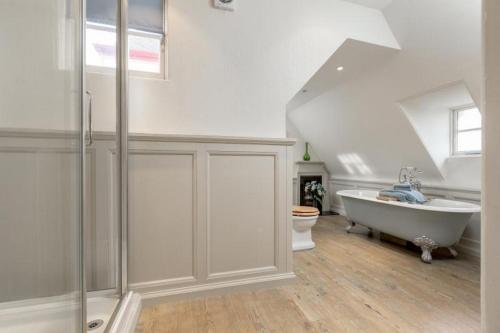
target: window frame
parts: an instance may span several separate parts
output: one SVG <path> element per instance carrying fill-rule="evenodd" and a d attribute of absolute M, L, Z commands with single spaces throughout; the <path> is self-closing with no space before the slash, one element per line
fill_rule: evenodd
<path fill-rule="evenodd" d="M 458 150 L 458 134 L 461 133 L 478 131 L 482 134 L 483 127 L 481 123 L 480 127 L 479 127 L 462 130 L 458 130 L 458 114 L 462 111 L 464 111 L 472 109 L 476 109 L 480 112 L 478 107 L 473 104 L 462 106 L 453 108 L 452 107 L 450 114 L 451 122 L 450 120 L 451 126 L 451 156 L 477 156 L 482 153 L 482 149 L 477 150 L 461 151 Z"/>
<path fill-rule="evenodd" d="M 163 33 L 161 34 L 143 31 L 129 28 L 128 35 L 154 38 L 160 40 L 160 72 L 156 73 L 132 70 L 129 69 L 129 73 L 131 77 L 145 78 L 167 80 L 168 78 L 168 49 L 167 19 L 168 15 L 167 8 L 167 0 L 163 0 Z M 116 75 L 116 69 L 109 67 L 90 65 L 86 65 L 86 73 Z M 86 20 L 85 25 L 86 29 L 90 28 L 93 29 L 116 33 L 116 26 L 97 23 Z"/>

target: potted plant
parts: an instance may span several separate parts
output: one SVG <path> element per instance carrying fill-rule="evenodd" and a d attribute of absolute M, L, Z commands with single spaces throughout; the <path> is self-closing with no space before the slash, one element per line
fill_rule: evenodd
<path fill-rule="evenodd" d="M 305 196 L 306 199 L 311 199 L 314 207 L 319 209 L 321 214 L 321 212 L 323 199 L 326 193 L 326 191 L 322 184 L 317 182 L 318 181 L 313 181 L 306 183 L 304 188 Z"/>

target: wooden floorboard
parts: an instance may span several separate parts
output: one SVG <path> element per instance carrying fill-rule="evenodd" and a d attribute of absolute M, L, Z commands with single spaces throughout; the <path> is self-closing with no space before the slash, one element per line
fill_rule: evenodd
<path fill-rule="evenodd" d="M 313 238 L 318 246 L 313 250 L 294 253 L 294 268 L 298 278 L 296 283 L 282 288 L 228 294 L 221 296 L 162 304 L 143 309 L 136 333 L 193 332 L 350 332 L 459 333 L 480 332 L 480 267 L 477 259 L 460 256 L 456 259 L 437 259 L 430 265 L 421 263 L 418 253 L 396 245 L 369 238 L 362 232 L 358 234 L 346 234 L 344 230 L 345 220 L 339 216 L 324 216 L 313 229 Z"/>

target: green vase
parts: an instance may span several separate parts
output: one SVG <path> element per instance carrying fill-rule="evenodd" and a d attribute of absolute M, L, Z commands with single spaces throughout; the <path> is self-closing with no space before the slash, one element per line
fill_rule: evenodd
<path fill-rule="evenodd" d="M 310 158 L 311 160 L 308 150 L 309 144 L 307 141 L 305 144 L 306 150 L 304 155 L 303 158 L 304 161 L 310 161 Z"/>

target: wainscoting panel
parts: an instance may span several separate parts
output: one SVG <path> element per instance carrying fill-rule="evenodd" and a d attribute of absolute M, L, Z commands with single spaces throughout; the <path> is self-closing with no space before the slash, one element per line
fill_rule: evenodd
<path fill-rule="evenodd" d="M 129 203 L 129 279 L 132 284 L 147 281 L 168 280 L 195 276 L 194 249 L 195 240 L 194 233 L 196 225 L 195 216 L 196 168 L 196 154 L 192 152 L 181 152 L 145 150 L 131 150 L 129 154 Z"/>
<path fill-rule="evenodd" d="M 278 285 L 293 279 L 291 240 L 292 152 L 290 147 L 294 142 L 281 139 L 259 139 L 173 136 L 163 137 L 134 136 L 130 143 L 130 249 L 130 288 L 141 293 L 144 299 L 178 298 L 182 296 L 219 293 L 223 290 L 245 289 L 254 286 L 265 286 Z"/>
<path fill-rule="evenodd" d="M 87 203 L 93 206 L 87 208 L 87 216 L 88 220 L 86 230 L 88 234 L 86 238 L 87 280 L 87 290 L 92 291 L 112 289 L 117 287 L 116 280 L 118 265 L 117 251 L 119 236 L 116 188 L 117 184 L 116 180 L 117 174 L 116 148 L 114 141 L 95 141 L 91 148 L 87 147 L 93 154 L 92 162 L 87 170 L 91 172 L 90 180 L 92 184 L 91 188 L 87 187 Z"/>
<path fill-rule="evenodd" d="M 36 180 L 36 153 L 26 154 L 28 153 L 1 151 L 0 156 L 0 184 L 2 189 L 0 203 L 0 209 L 2 213 L 0 228 L 0 259 L 1 271 L 0 282 L 4 286 L 9 286 L 9 288 L 1 288 L 0 300 L 2 302 L 36 296 L 43 296 L 34 288 L 38 278 L 33 273 L 33 267 L 36 267 L 39 245 L 36 241 L 37 237 L 35 229 L 36 213 L 35 209 L 36 203 L 36 192 L 32 190 Z M 22 247 L 24 253 L 12 252 L 13 249 Z M 24 240 L 27 244 L 20 244 L 18 240 Z M 15 256 L 14 260 L 11 255 Z"/>
<path fill-rule="evenodd" d="M 278 189 L 276 155 L 272 154 L 240 153 L 231 153 L 209 152 L 208 173 L 208 267 L 209 278 L 239 274 L 247 274 L 253 271 L 271 271 L 276 270 L 276 232 L 278 228 L 277 211 L 277 195 Z"/>
<path fill-rule="evenodd" d="M 132 135 L 129 141 L 129 288 L 141 293 L 145 299 L 174 298 L 267 286 L 276 286 L 293 280 L 292 262 L 292 165 L 294 140 L 173 135 Z M 76 198 L 67 190 L 75 187 L 77 159 L 77 142 L 75 133 L 0 130 L 0 250 L 0 285 L 9 286 L 0 290 L 0 301 L 12 301 L 63 294 L 76 288 L 65 283 L 76 270 L 78 262 L 72 257 L 78 244 Z M 94 142 L 87 152 L 86 179 L 87 198 L 86 245 L 87 282 L 89 290 L 113 289 L 116 285 L 118 238 L 116 203 L 116 150 L 113 133 L 94 133 Z M 74 139 L 69 146 L 68 138 Z"/>
<path fill-rule="evenodd" d="M 0 186 L 2 190 L 0 197 L 0 268 L 0 284 L 5 287 L 0 289 L 0 302 L 15 301 L 31 298 L 48 297 L 68 293 L 77 288 L 68 281 L 77 281 L 78 265 L 77 249 L 78 243 L 77 232 L 79 225 L 78 194 L 79 180 L 77 164 L 79 155 L 75 149 L 67 147 L 67 143 L 61 142 L 54 144 L 35 144 L 31 141 L 28 146 L 17 140 L 2 140 L 0 148 Z M 93 155 L 89 153 L 87 157 L 87 186 L 91 191 L 92 185 L 90 167 Z"/>

